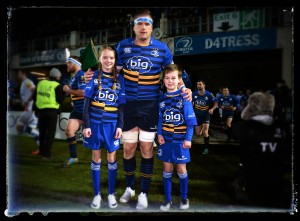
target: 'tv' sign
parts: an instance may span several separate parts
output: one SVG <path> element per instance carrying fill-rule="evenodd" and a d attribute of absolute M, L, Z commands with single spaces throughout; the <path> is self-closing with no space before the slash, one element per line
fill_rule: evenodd
<path fill-rule="evenodd" d="M 262 148 L 262 152 L 266 152 L 267 148 L 269 148 L 271 152 L 274 152 L 276 150 L 277 144 L 278 143 L 264 142 L 259 143 L 261 144 Z"/>

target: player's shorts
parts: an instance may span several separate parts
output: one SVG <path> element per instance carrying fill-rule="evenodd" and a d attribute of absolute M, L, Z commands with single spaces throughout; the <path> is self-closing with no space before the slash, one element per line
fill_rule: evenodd
<path fill-rule="evenodd" d="M 200 114 L 201 113 L 195 113 L 197 120 L 197 122 L 198 126 L 199 126 L 205 123 L 208 124 L 210 123 L 210 116 L 209 112 L 205 112 L 207 111 L 204 112 Z"/>
<path fill-rule="evenodd" d="M 81 112 L 79 112 L 74 109 L 73 110 L 70 114 L 69 119 L 76 119 L 83 120 L 83 113 Z"/>
<path fill-rule="evenodd" d="M 157 130 L 158 116 L 158 101 L 156 100 L 145 100 L 141 101 L 126 101 L 125 107 L 124 110 L 124 122 L 123 131 L 128 131 L 132 129 L 137 126 L 141 129 L 148 132 L 156 132 Z"/>
<path fill-rule="evenodd" d="M 233 118 L 234 116 L 234 111 L 223 110 L 222 113 L 222 119 L 224 119 L 224 120 L 228 118 Z"/>
<path fill-rule="evenodd" d="M 183 140 L 181 143 L 174 143 L 166 142 L 165 144 L 161 145 L 158 146 L 157 155 L 158 159 L 164 162 L 167 162 L 175 164 L 182 164 L 190 162 L 190 151 L 189 149 L 185 149 L 181 146 L 183 145 Z"/>
<path fill-rule="evenodd" d="M 91 121 L 90 125 L 92 133 L 92 135 L 88 138 L 85 137 L 82 145 L 92 150 L 100 150 L 101 147 L 103 147 L 110 153 L 120 148 L 120 139 L 115 139 L 115 135 L 117 126 L 117 123 L 92 123 Z"/>

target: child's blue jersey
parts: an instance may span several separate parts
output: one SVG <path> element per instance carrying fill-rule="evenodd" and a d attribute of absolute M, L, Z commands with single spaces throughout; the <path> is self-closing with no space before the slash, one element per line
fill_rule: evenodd
<path fill-rule="evenodd" d="M 83 77 L 84 75 L 84 71 L 80 70 L 71 78 L 70 85 L 69 85 L 72 90 L 76 90 L 80 89 L 81 90 L 85 90 L 86 84 Z M 77 112 L 82 113 L 83 113 L 84 97 L 82 96 L 78 96 L 71 94 L 71 98 L 73 105 L 74 108 Z"/>
<path fill-rule="evenodd" d="M 158 134 L 163 136 L 166 142 L 179 143 L 186 139 L 186 135 L 187 127 L 193 126 L 197 126 L 197 121 L 195 115 L 192 104 L 190 101 L 185 100 L 181 94 L 180 89 L 175 92 L 166 92 L 159 100 L 159 113 L 158 130 Z"/>
<path fill-rule="evenodd" d="M 134 44 L 134 38 L 129 38 L 119 42 L 117 48 L 118 58 L 117 62 L 117 66 L 122 66 L 124 73 L 124 78 L 126 90 L 126 96 L 127 100 L 157 100 L 159 93 L 159 85 L 160 75 L 163 66 L 173 63 L 173 58 L 172 54 L 170 50 L 166 44 L 158 40 L 151 38 L 149 45 L 144 45 L 142 46 Z"/>
<path fill-rule="evenodd" d="M 126 103 L 125 96 L 124 79 L 122 75 L 118 74 L 117 77 L 116 90 L 111 90 L 114 83 L 114 78 L 112 73 L 101 72 L 101 76 L 102 88 L 103 89 L 99 90 L 98 83 L 98 78 L 99 72 L 95 71 L 93 78 L 86 86 L 85 91 L 85 96 L 91 99 L 89 110 L 89 116 L 90 122 L 96 123 L 109 122 L 117 122 L 118 118 L 118 108 L 119 104 L 123 104 Z"/>

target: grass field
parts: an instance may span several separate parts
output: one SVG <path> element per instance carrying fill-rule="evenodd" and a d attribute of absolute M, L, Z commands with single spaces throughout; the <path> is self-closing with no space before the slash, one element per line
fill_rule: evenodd
<path fill-rule="evenodd" d="M 136 195 L 132 201 L 127 205 L 119 204 L 118 208 L 114 210 L 109 209 L 107 205 L 107 176 L 106 153 L 102 151 L 101 179 L 102 198 L 104 199 L 104 203 L 102 207 L 96 211 L 90 208 L 90 204 L 93 197 L 93 191 L 90 166 L 91 158 L 91 154 L 90 150 L 82 146 L 82 142 L 78 142 L 77 149 L 79 159 L 79 163 L 69 168 L 63 168 L 62 164 L 69 156 L 67 144 L 65 140 L 55 140 L 52 147 L 52 158 L 48 161 L 30 153 L 37 148 L 36 144 L 32 137 L 24 136 L 8 136 L 8 143 L 7 172 L 7 198 L 8 202 L 7 209 L 12 214 L 26 212 L 30 214 L 34 212 L 40 212 L 44 213 L 53 212 L 66 212 L 87 213 L 91 212 L 106 213 L 136 213 L 135 207 L 139 190 L 139 184 L 140 154 L 138 149 L 137 158 L 136 185 Z M 251 202 L 251 204 L 238 201 L 230 194 L 227 187 L 227 183 L 236 171 L 239 160 L 237 149 L 239 145 L 219 145 L 215 144 L 210 146 L 210 153 L 207 155 L 202 155 L 200 149 L 200 145 L 193 145 L 191 152 L 191 163 L 187 165 L 189 177 L 189 191 L 190 209 L 186 212 L 208 212 L 212 213 L 219 212 L 266 212 L 270 211 L 289 212 L 291 199 L 291 175 L 289 170 L 286 175 L 287 189 L 285 190 L 287 195 L 286 200 L 279 208 L 270 208 L 261 206 L 259 202 Z M 162 162 L 156 159 L 156 149 L 155 151 L 155 166 L 154 173 L 149 194 L 149 208 L 143 212 L 154 213 L 159 213 L 159 205 L 164 199 L 162 176 Z M 123 151 L 121 147 L 117 152 L 118 168 L 117 182 L 116 187 L 117 197 L 121 196 L 125 188 L 125 177 L 123 171 L 123 164 L 122 159 Z M 182 212 L 177 209 L 179 205 L 179 179 L 174 170 L 173 177 L 173 207 L 171 212 Z"/>

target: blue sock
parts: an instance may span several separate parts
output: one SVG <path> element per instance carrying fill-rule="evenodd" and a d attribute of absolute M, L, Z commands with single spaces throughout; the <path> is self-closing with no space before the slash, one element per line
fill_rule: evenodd
<path fill-rule="evenodd" d="M 74 136 L 70 138 L 67 138 L 68 145 L 69 147 L 70 157 L 73 158 L 77 158 L 76 146 L 77 140 L 76 136 Z"/>
<path fill-rule="evenodd" d="M 186 172 L 187 173 L 181 174 L 177 173 L 179 177 L 180 181 L 180 191 L 181 199 L 187 199 L 188 197 L 188 173 Z"/>
<path fill-rule="evenodd" d="M 134 186 L 135 176 L 136 162 L 136 158 L 134 157 L 130 159 L 127 159 L 123 158 L 123 163 L 126 179 L 126 187 L 130 187 L 133 191 L 135 189 Z"/>
<path fill-rule="evenodd" d="M 95 196 L 101 193 L 101 182 L 100 184 L 101 177 L 101 173 L 100 168 L 101 162 L 99 163 L 97 163 L 93 161 L 92 160 L 91 165 L 92 181 L 94 189 L 94 194 Z"/>
<path fill-rule="evenodd" d="M 34 135 L 34 139 L 36 142 L 39 147 L 39 136 L 38 135 Z"/>
<path fill-rule="evenodd" d="M 117 173 L 117 161 L 116 161 L 112 163 L 108 162 L 108 191 L 109 193 L 107 194 L 111 194 L 115 193 L 115 189 Z"/>
<path fill-rule="evenodd" d="M 25 126 L 24 132 L 31 134 L 32 128 L 29 126 Z"/>
<path fill-rule="evenodd" d="M 164 185 L 165 201 L 168 202 L 172 202 L 172 172 L 167 172 L 163 171 L 163 179 Z"/>
<path fill-rule="evenodd" d="M 141 192 L 148 194 L 149 188 L 150 190 L 150 185 L 153 173 L 154 158 L 153 157 L 148 159 L 146 159 L 142 157 L 141 162 Z"/>

